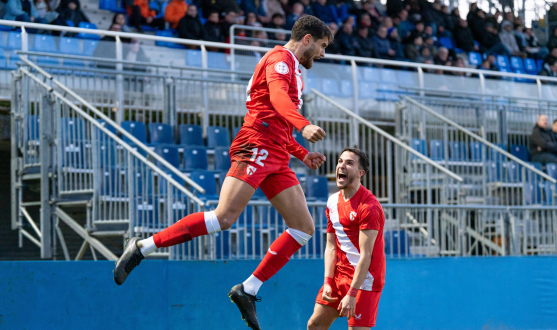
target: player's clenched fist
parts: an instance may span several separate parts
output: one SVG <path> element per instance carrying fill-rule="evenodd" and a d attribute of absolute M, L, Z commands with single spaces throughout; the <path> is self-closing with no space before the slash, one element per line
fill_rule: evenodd
<path fill-rule="evenodd" d="M 333 302 L 337 300 L 338 300 L 338 298 L 332 296 L 332 289 L 330 285 L 326 284 L 325 284 L 323 288 L 322 299 L 328 302 Z"/>
<path fill-rule="evenodd" d="M 313 125 L 308 125 L 304 127 L 303 127 L 301 131 L 302 136 L 308 141 L 314 143 L 323 139 L 326 135 L 325 131 L 321 128 L 319 126 Z"/>
<path fill-rule="evenodd" d="M 311 152 L 307 153 L 303 160 L 303 161 L 306 165 L 307 166 L 312 169 L 316 169 L 320 167 L 326 160 L 325 156 L 317 152 Z"/>

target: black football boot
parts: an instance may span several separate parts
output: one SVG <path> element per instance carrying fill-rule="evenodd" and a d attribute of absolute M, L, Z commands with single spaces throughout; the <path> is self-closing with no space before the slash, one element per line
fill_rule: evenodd
<path fill-rule="evenodd" d="M 235 303 L 241 312 L 242 318 L 245 321 L 249 328 L 256 330 L 260 330 L 260 328 L 256 313 L 256 309 L 255 302 L 260 302 L 262 298 L 247 294 L 244 290 L 243 284 L 238 284 L 233 287 L 230 291 L 228 295 L 233 303 Z"/>
<path fill-rule="evenodd" d="M 134 237 L 129 240 L 127 245 L 122 255 L 116 263 L 114 271 L 113 270 L 115 283 L 119 285 L 123 284 L 126 279 L 130 273 L 134 268 L 140 264 L 144 257 L 141 253 L 140 249 L 136 243 L 141 239 L 137 237 Z"/>

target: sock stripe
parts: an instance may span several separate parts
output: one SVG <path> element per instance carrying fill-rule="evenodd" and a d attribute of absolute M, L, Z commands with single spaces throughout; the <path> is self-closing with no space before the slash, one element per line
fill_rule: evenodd
<path fill-rule="evenodd" d="M 312 236 L 296 229 L 288 228 L 286 231 L 289 235 L 293 237 L 301 246 L 304 246 L 309 240 Z"/>
<path fill-rule="evenodd" d="M 214 211 L 209 211 L 211 212 L 204 212 L 204 218 L 207 229 L 208 234 L 216 233 L 221 231 L 220 225 Z"/>

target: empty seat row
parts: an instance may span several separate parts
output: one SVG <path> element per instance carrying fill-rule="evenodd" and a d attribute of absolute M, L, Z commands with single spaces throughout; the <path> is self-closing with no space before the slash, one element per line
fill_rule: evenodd
<path fill-rule="evenodd" d="M 512 72 L 522 74 L 526 73 L 527 74 L 536 75 L 542 69 L 543 61 L 542 59 L 536 61 L 536 60 L 529 58 L 523 59 L 519 57 L 511 57 L 510 60 L 507 56 L 501 55 L 496 55 L 496 64 L 498 68 L 501 72 Z M 479 66 L 483 60 L 486 55 L 482 56 L 480 53 L 474 52 L 469 52 L 469 63 L 474 66 Z"/>
<path fill-rule="evenodd" d="M 482 161 L 483 153 L 485 152 L 488 160 L 499 161 L 506 159 L 504 155 L 492 148 L 485 149 L 484 144 L 479 142 L 450 142 L 448 148 L 449 153 L 447 158 L 449 161 L 464 162 L 478 162 Z M 425 140 L 421 139 L 412 139 L 412 148 L 436 161 L 445 160 L 445 145 L 443 140 L 432 139 L 429 143 L 429 151 Z M 525 145 L 511 145 L 510 149 L 510 153 L 519 159 L 525 161 L 529 161 L 529 152 Z M 495 144 L 500 148 L 507 151 L 507 146 L 503 144 Z"/>

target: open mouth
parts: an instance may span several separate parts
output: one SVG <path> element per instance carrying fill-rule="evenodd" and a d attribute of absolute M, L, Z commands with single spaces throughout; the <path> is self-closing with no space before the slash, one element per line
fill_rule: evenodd
<path fill-rule="evenodd" d="M 337 181 L 340 182 L 345 182 L 347 177 L 345 173 L 339 172 L 337 174 Z"/>

